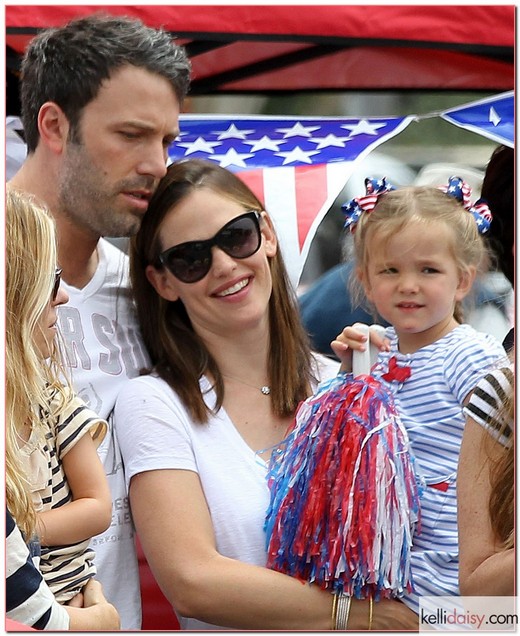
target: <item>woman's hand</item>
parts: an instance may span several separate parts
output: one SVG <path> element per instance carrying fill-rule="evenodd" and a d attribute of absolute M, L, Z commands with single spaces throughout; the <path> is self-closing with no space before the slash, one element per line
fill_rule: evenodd
<path fill-rule="evenodd" d="M 373 604 L 373 612 L 371 629 L 375 631 L 419 631 L 419 618 L 416 613 L 399 600 L 389 599 L 384 599 Z"/>
<path fill-rule="evenodd" d="M 107 601 L 103 593 L 101 583 L 94 579 L 90 579 L 79 594 L 72 598 L 66 607 L 70 620 L 69 630 L 74 631 L 111 631 L 120 630 L 120 617 L 115 607 Z"/>

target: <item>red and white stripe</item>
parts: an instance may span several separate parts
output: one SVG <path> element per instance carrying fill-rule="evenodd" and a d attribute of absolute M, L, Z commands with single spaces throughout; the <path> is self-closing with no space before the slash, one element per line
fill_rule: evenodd
<path fill-rule="evenodd" d="M 319 225 L 352 174 L 356 161 L 321 164 L 314 166 L 284 167 L 268 168 L 236 173 L 252 190 L 265 205 L 266 210 L 273 219 L 282 251 L 292 283 L 297 286 L 313 239 Z"/>

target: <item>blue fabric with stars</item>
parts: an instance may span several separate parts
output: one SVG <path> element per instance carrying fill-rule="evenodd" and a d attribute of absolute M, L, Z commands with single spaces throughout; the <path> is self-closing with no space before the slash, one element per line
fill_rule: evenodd
<path fill-rule="evenodd" d="M 211 160 L 233 171 L 248 170 L 257 168 L 314 165 L 327 163 L 353 161 L 361 154 L 379 144 L 406 127 L 411 122 L 411 117 L 396 117 L 361 119 L 357 118 L 301 118 L 249 117 L 231 116 L 227 117 L 185 116 L 181 122 L 181 135 L 169 149 L 169 157 L 173 161 L 185 158 L 199 158 Z"/>

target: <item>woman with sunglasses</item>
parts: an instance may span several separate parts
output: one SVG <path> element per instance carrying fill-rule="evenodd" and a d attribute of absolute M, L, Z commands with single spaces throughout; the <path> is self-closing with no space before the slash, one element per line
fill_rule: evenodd
<path fill-rule="evenodd" d="M 23 623 L 49 629 L 115 629 L 120 625 L 116 609 L 104 601 L 99 582 L 89 582 L 95 574 L 94 554 L 88 547 L 90 538 L 107 528 L 111 519 L 111 501 L 105 474 L 95 449 L 105 433 L 106 423 L 90 410 L 70 389 L 56 342 L 57 307 L 67 302 L 67 293 L 60 288 L 60 271 L 56 266 L 56 243 L 54 222 L 45 210 L 28 197 L 9 188 L 6 195 L 6 487 L 7 520 L 6 531 L 7 559 L 6 600 L 8 616 Z M 63 605 L 70 601 L 73 610 L 62 611 L 48 601 L 54 598 Z M 78 611 L 82 604 L 104 605 L 97 610 L 84 613 Z M 39 555 L 39 568 L 44 581 L 34 567 L 29 555 Z"/>
<path fill-rule="evenodd" d="M 132 513 L 145 555 L 159 585 L 175 609 L 182 629 L 200 630 L 220 628 L 280 630 L 323 630 L 332 628 L 332 594 L 266 568 L 264 522 L 269 502 L 267 465 L 273 448 L 283 440 L 298 404 L 312 393 L 318 380 L 336 375 L 337 363 L 312 353 L 302 326 L 272 222 L 260 201 L 238 177 L 211 162 L 191 159 L 171 165 L 151 201 L 140 230 L 131 243 L 131 274 L 143 339 L 151 356 L 153 371 L 128 381 L 119 394 L 115 410 L 115 424 L 124 460 Z M 398 601 L 382 601 L 374 610 L 373 629 L 417 627 L 415 615 Z M 369 603 L 353 600 L 349 625 L 353 629 L 366 629 L 369 619 Z"/>

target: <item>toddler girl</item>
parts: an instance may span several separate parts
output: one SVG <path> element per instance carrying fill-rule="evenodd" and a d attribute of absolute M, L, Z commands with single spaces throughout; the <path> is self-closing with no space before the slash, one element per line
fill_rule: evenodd
<path fill-rule="evenodd" d="M 387 384 L 394 394 L 396 406 L 408 433 L 417 468 L 424 481 L 425 488 L 421 501 L 422 518 L 421 531 L 414 536 L 411 564 L 415 592 L 401 599 L 414 611 L 419 612 L 419 597 L 426 595 L 458 595 L 458 551 L 456 477 L 459 452 L 465 420 L 463 407 L 470 393 L 486 370 L 506 355 L 503 348 L 494 337 L 476 331 L 462 321 L 461 302 L 470 290 L 485 252 L 479 229 L 489 227 L 490 215 L 486 206 L 470 207 L 468 187 L 455 176 L 444 189 L 416 186 L 395 190 L 385 181 L 367 181 L 367 196 L 353 201 L 346 207 L 347 225 L 352 231 L 358 293 L 362 291 L 381 317 L 389 323 L 383 342 L 374 334 L 370 341 L 380 344 L 380 353 L 371 374 Z M 352 349 L 364 350 L 366 337 L 352 327 L 346 327 L 331 345 L 346 371 L 351 371 Z"/>

